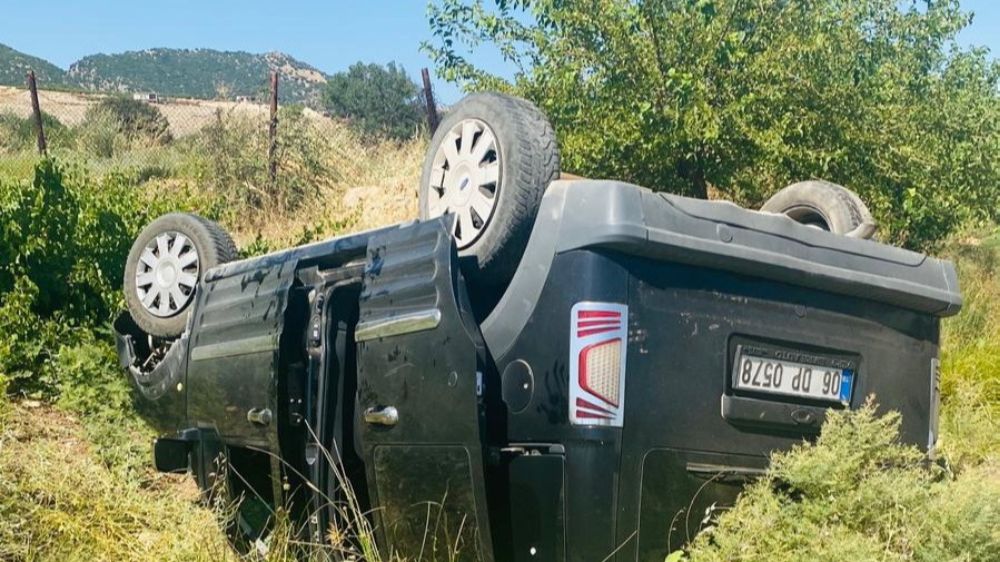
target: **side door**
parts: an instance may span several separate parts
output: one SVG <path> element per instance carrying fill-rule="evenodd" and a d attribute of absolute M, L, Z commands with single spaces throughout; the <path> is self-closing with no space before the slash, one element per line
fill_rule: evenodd
<path fill-rule="evenodd" d="M 226 264 L 209 271 L 197 294 L 197 302 L 191 322 L 187 377 L 188 419 L 196 427 L 215 430 L 226 444 L 263 448 L 275 453 L 279 452 L 277 426 L 274 419 L 278 411 L 277 384 L 280 339 L 284 329 L 290 289 L 295 279 L 296 259 L 289 256 L 278 256 L 273 259 Z"/>
<path fill-rule="evenodd" d="M 488 561 L 493 559 L 484 476 L 481 419 L 482 370 L 479 357 L 484 350 L 479 329 L 469 313 L 455 247 L 445 218 L 414 224 L 371 237 L 356 332 L 358 356 L 357 424 L 380 545 L 385 556 L 399 555 L 414 560 L 465 560 Z"/>

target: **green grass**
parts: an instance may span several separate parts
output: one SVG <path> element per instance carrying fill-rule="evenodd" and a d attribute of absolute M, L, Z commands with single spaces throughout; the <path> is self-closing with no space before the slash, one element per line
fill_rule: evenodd
<path fill-rule="evenodd" d="M 963 312 L 945 322 L 941 357 L 943 408 L 939 450 L 959 466 L 973 465 L 1000 457 L 1000 350 L 1000 234 L 993 232 L 978 232 L 952 243 L 945 248 L 945 255 L 954 260 L 959 271 L 964 301 Z"/>

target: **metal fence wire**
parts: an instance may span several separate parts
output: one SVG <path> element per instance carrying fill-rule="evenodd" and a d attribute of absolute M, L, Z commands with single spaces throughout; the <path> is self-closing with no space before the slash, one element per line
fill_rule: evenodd
<path fill-rule="evenodd" d="M 101 92 L 58 89 L 36 81 L 30 72 L 24 86 L 0 86 L 0 171 L 13 168 L 30 169 L 41 153 L 57 157 L 61 161 L 79 164 L 98 176 L 112 171 L 132 175 L 141 183 L 149 180 L 182 182 L 215 191 L 232 203 L 291 210 L 319 187 L 350 179 L 352 162 L 357 160 L 356 152 L 362 144 L 341 121 L 304 106 L 279 104 L 279 73 L 260 77 L 265 95 L 259 98 L 240 96 L 229 99 L 196 99 L 165 96 L 156 92 Z M 429 105 L 429 116 L 436 122 L 436 109 Z"/>

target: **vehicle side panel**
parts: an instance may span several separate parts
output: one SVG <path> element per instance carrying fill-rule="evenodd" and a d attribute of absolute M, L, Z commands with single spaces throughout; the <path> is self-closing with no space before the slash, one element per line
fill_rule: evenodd
<path fill-rule="evenodd" d="M 279 346 L 290 289 L 295 279 L 296 260 L 274 262 L 236 275 L 212 277 L 200 286 L 191 329 L 187 383 L 188 389 L 188 419 L 192 426 L 214 428 L 225 442 L 230 445 L 262 447 L 277 451 L 277 380 Z M 249 419 L 256 415 L 256 422 Z"/>

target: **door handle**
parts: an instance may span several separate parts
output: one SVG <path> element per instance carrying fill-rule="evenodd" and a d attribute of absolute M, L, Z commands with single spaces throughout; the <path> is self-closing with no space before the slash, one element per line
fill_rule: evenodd
<path fill-rule="evenodd" d="M 384 407 L 371 407 L 365 410 L 364 415 L 364 419 L 366 423 L 376 425 L 393 426 L 397 424 L 399 420 L 399 415 L 397 409 L 392 406 L 386 406 Z"/>
<path fill-rule="evenodd" d="M 266 426 L 270 424 L 272 420 L 272 413 L 270 409 L 264 408 L 252 408 L 247 413 L 247 421 L 255 425 L 262 426 Z"/>

